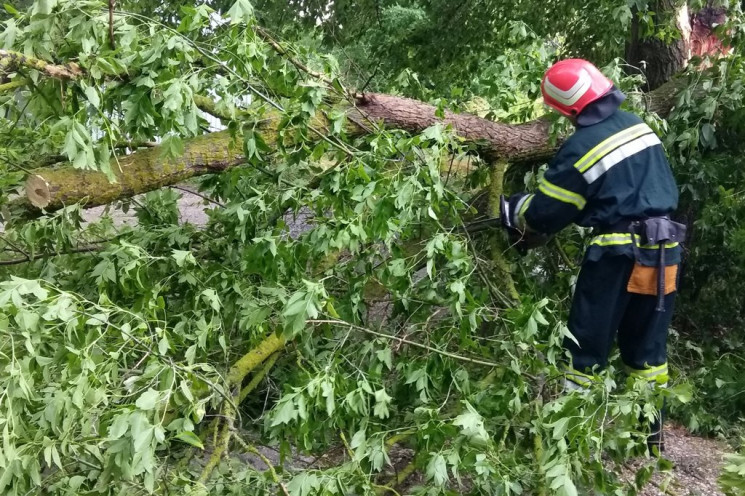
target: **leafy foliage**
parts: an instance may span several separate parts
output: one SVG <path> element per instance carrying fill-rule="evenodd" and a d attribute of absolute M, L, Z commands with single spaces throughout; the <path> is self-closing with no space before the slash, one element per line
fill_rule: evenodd
<path fill-rule="evenodd" d="M 655 470 L 668 470 L 664 460 L 649 462 L 633 483 L 620 481 L 600 453 L 616 463 L 645 451 L 639 418 L 653 416 L 656 404 L 651 390 L 610 368 L 586 396 L 561 394 L 561 358 L 567 295 L 587 233 L 576 230 L 561 237 L 562 253 L 539 250 L 513 270 L 522 299 L 510 299 L 509 257 L 495 234 L 464 231 L 493 176 L 443 125 L 432 126 L 417 136 L 367 123 L 368 135 L 348 137 L 336 104 L 346 98 L 346 82 L 387 90 L 512 123 L 541 116 L 537 81 L 552 58 L 575 53 L 593 54 L 631 95 L 640 81 L 622 76 L 616 47 L 629 27 L 631 7 L 588 2 L 294 2 L 121 2 L 109 26 L 108 4 L 94 0 L 38 0 L 27 8 L 7 8 L 0 46 L 41 60 L 79 64 L 83 76 L 64 82 L 23 66 L 6 75 L 9 81 L 30 81 L 0 95 L 3 204 L 11 211 L 17 206 L 10 198 L 27 169 L 46 163 L 112 173 L 109 159 L 159 140 L 163 159 L 178 160 L 187 139 L 204 133 L 210 124 L 196 97 L 209 96 L 246 158 L 244 166 L 200 179 L 196 185 L 211 202 L 204 228 L 179 222 L 177 193 L 167 189 L 126 201 L 139 223 L 134 227 L 116 225 L 110 215 L 86 224 L 77 204 L 30 221 L 7 224 L 1 242 L 9 264 L 0 287 L 0 429 L 0 492 L 19 495 L 44 490 L 54 494 L 244 494 L 285 493 L 290 495 L 384 493 L 407 464 L 423 473 L 423 486 L 408 489 L 413 494 L 576 494 L 590 489 L 606 494 L 637 491 Z M 681 94 L 677 111 L 668 122 L 648 117 L 664 134 L 696 223 L 685 325 L 737 325 L 741 258 L 742 176 L 735 158 L 742 109 L 741 60 L 735 56 L 712 67 Z M 718 402 L 729 417 L 737 416 L 738 355 L 713 353 L 738 348 L 742 334 L 705 351 L 677 343 L 680 365 L 707 363 L 696 375 L 681 374 L 664 394 L 686 419 L 710 430 L 718 419 L 702 417 L 705 398 Z M 258 121 L 278 113 L 274 147 L 266 143 Z M 508 187 L 535 183 L 536 172 L 509 171 Z M 256 19 L 298 42 L 272 44 Z M 697 305 L 699 301 L 727 302 L 732 320 Z M 316 117 L 327 116 L 331 132 L 319 140 Z M 591 29 L 589 14 L 608 21 L 608 30 Z M 698 388 L 694 401 L 685 378 Z M 303 464 L 303 455 L 324 459 Z"/>

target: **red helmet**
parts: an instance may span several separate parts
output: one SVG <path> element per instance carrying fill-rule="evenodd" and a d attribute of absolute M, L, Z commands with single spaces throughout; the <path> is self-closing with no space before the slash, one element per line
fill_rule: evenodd
<path fill-rule="evenodd" d="M 613 86 L 613 82 L 602 74 L 592 63 L 582 59 L 567 59 L 558 62 L 546 71 L 541 86 L 544 102 L 566 116 L 577 116 L 589 104 L 606 94 Z"/>

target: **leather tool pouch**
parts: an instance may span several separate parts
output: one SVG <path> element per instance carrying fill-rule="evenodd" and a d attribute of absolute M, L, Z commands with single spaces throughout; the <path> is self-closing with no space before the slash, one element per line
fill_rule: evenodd
<path fill-rule="evenodd" d="M 684 241 L 686 232 L 686 226 L 673 221 L 666 217 L 652 217 L 630 226 L 632 235 L 638 235 L 643 245 L 648 246 L 657 246 L 659 251 L 659 259 L 656 267 L 644 266 L 640 264 L 638 256 L 627 286 L 627 291 L 638 294 L 653 295 L 658 297 L 657 311 L 664 311 L 664 295 L 674 292 L 677 288 L 678 265 L 667 265 L 665 261 L 665 244 Z M 634 239 L 635 254 L 639 252 Z"/>
<path fill-rule="evenodd" d="M 629 293 L 658 296 L 658 267 L 646 266 L 636 263 L 633 269 L 626 288 Z M 667 295 L 677 290 L 677 281 L 678 265 L 669 265 L 665 267 L 665 287 L 664 294 Z"/>

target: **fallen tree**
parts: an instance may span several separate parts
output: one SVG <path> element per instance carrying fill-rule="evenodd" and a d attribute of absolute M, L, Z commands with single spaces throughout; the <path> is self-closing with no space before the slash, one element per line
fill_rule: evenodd
<path fill-rule="evenodd" d="M 177 158 L 164 158 L 160 148 L 137 151 L 129 155 L 112 159 L 111 166 L 117 181 L 112 183 L 102 172 L 76 170 L 70 167 L 45 167 L 34 170 L 26 182 L 26 193 L 32 206 L 50 210 L 81 201 L 88 206 L 97 206 L 180 182 L 191 177 L 212 173 L 218 173 L 244 163 L 241 143 L 237 143 L 227 131 L 206 134 L 185 141 L 184 154 Z M 437 123 L 452 127 L 457 135 L 476 147 L 480 155 L 488 161 L 503 160 L 513 164 L 532 164 L 544 162 L 554 154 L 557 145 L 549 140 L 549 123 L 543 119 L 516 125 L 499 123 L 468 114 L 445 113 L 444 119 L 436 117 L 436 107 L 412 99 L 382 94 L 359 94 L 355 102 L 339 105 L 347 115 L 345 130 L 348 135 L 361 135 L 367 131 L 366 122 L 380 123 L 387 128 L 400 129 L 413 133 L 418 133 Z M 673 107 L 675 95 L 682 85 L 680 80 L 675 80 L 646 95 L 648 109 L 661 115 L 667 115 Z M 279 121 L 282 117 L 279 112 L 269 112 L 257 119 L 255 130 L 269 147 L 277 146 Z M 313 120 L 313 129 L 322 134 L 328 133 L 330 122 L 326 117 L 317 115 Z M 216 111 L 213 104 L 204 98 L 194 99 L 201 108 L 224 118 L 228 117 Z M 252 116 L 246 111 L 239 117 L 251 122 Z"/>

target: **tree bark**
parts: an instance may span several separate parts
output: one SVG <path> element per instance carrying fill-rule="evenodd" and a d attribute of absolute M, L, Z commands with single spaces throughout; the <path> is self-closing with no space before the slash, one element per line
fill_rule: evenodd
<path fill-rule="evenodd" d="M 626 58 L 629 64 L 646 78 L 647 90 L 652 90 L 661 86 L 686 67 L 691 57 L 691 45 L 690 41 L 691 29 L 689 10 L 686 3 L 679 5 L 676 0 L 659 0 L 654 10 L 656 23 L 661 24 L 673 17 L 680 37 L 668 43 L 654 36 L 642 36 L 640 22 L 636 10 L 632 21 L 631 38 L 627 48 Z"/>
<path fill-rule="evenodd" d="M 646 78 L 648 91 L 653 90 L 672 80 L 674 76 L 687 67 L 692 57 L 701 57 L 725 55 L 729 52 L 729 47 L 723 45 L 714 32 L 715 27 L 727 22 L 726 8 L 712 6 L 713 2 L 709 1 L 707 5 L 694 13 L 690 12 L 687 3 L 679 0 L 658 0 L 654 8 L 656 25 L 663 25 L 669 21 L 673 21 L 680 37 L 668 43 L 653 35 L 647 36 L 642 35 L 639 19 L 635 13 L 632 23 L 630 40 L 627 46 L 626 59 L 631 66 Z"/>
<path fill-rule="evenodd" d="M 511 163 L 533 163 L 543 161 L 551 157 L 556 149 L 556 145 L 549 143 L 548 135 L 549 123 L 543 119 L 516 125 L 510 125 L 487 120 L 471 114 L 457 114 L 447 111 L 443 119 L 436 118 L 435 107 L 412 99 L 380 94 L 369 94 L 360 98 L 357 107 L 360 113 L 370 119 L 382 122 L 386 127 L 401 129 L 413 133 L 417 133 L 439 122 L 443 124 L 452 126 L 458 136 L 475 145 L 482 156 L 489 161 L 505 160 Z"/>
<path fill-rule="evenodd" d="M 184 154 L 176 159 L 164 157 L 160 147 L 139 151 L 112 160 L 111 169 L 115 172 L 116 182 L 112 183 L 102 173 L 62 167 L 46 167 L 37 169 L 26 179 L 26 193 L 29 201 L 34 207 L 52 210 L 81 201 L 88 207 L 104 204 L 180 182 L 192 177 L 210 173 L 218 173 L 244 163 L 241 143 L 236 142 L 227 131 L 203 135 L 186 141 Z M 417 133 L 436 123 L 452 126 L 456 134 L 475 147 L 484 158 L 491 162 L 502 160 L 514 164 L 540 163 L 550 158 L 558 145 L 550 141 L 547 121 L 541 120 L 515 125 L 494 122 L 472 115 L 446 112 L 443 119 L 436 117 L 436 107 L 411 99 L 381 94 L 367 94 L 359 97 L 356 105 L 346 107 L 348 117 L 345 130 L 349 135 L 360 135 L 367 132 L 369 122 L 381 123 L 388 128 L 395 128 Z M 665 116 L 672 108 L 678 87 L 677 83 L 664 86 L 648 95 L 649 107 Z M 268 112 L 257 120 L 256 131 L 269 147 L 277 146 L 280 113 Z M 329 123 L 324 116 L 316 116 L 310 125 L 321 134 L 328 133 Z M 241 118 L 252 118 L 244 113 Z M 203 101 L 200 107 L 207 108 Z"/>
<path fill-rule="evenodd" d="M 184 154 L 177 159 L 164 158 L 161 147 L 136 152 L 113 160 L 111 166 L 115 172 L 116 182 L 111 182 L 104 174 L 94 171 L 83 171 L 67 167 L 56 168 L 52 167 L 37 169 L 26 179 L 26 194 L 30 203 L 37 208 L 54 209 L 82 201 L 88 206 L 97 206 L 180 182 L 191 177 L 208 173 L 221 172 L 242 162 L 240 144 L 236 144 L 227 131 L 198 136 L 185 144 Z"/>

